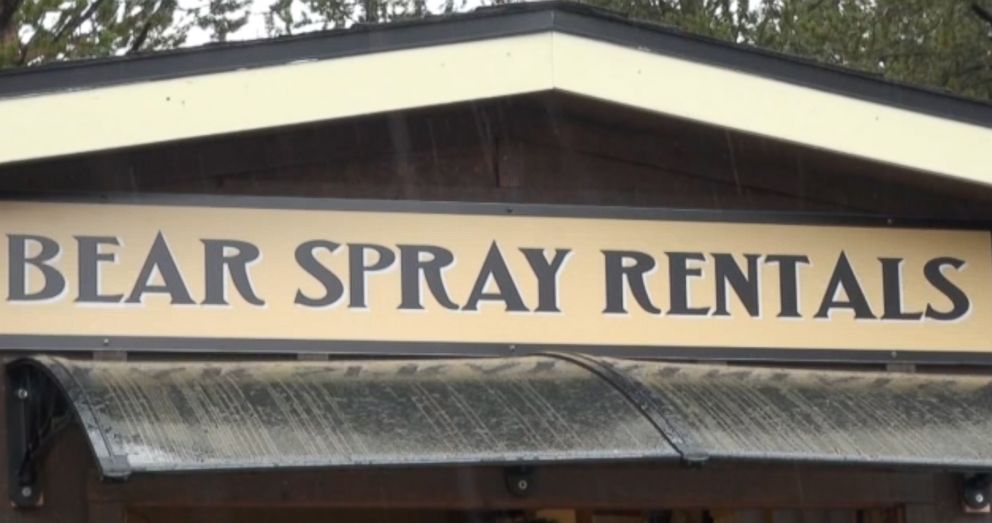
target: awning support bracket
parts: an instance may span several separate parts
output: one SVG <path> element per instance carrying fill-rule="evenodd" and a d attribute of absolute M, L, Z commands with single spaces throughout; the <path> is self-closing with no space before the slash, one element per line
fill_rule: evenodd
<path fill-rule="evenodd" d="M 515 467 L 509 467 L 504 470 L 506 488 L 513 496 L 522 498 L 530 495 L 534 488 L 534 469 L 526 466 L 519 466 Z"/>
<path fill-rule="evenodd" d="M 8 486 L 10 499 L 15 508 L 39 507 L 43 501 L 39 463 L 57 436 L 72 421 L 72 413 L 64 396 L 53 381 L 39 372 L 26 368 L 8 370 L 7 411 Z"/>
<path fill-rule="evenodd" d="M 992 508 L 992 475 L 985 473 L 979 473 L 966 477 L 962 494 L 962 499 L 964 507 L 966 513 L 989 513 Z"/>

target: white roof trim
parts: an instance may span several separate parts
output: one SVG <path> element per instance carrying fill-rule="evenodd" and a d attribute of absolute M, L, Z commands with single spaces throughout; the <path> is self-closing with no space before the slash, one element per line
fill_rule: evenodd
<path fill-rule="evenodd" d="M 555 37 L 555 85 L 559 89 L 633 107 L 910 168 L 953 176 L 971 181 L 992 184 L 992 129 L 800 86 L 750 74 L 557 33 Z"/>
<path fill-rule="evenodd" d="M 0 120 L 10 132 L 0 153 L 0 164 L 5 163 L 242 131 L 276 127 L 404 109 L 557 89 L 614 103 L 970 181 L 992 184 L 992 166 L 987 155 L 992 149 L 992 129 L 810 88 L 747 73 L 562 33 L 546 33 L 449 44 L 323 60 L 0 100 Z"/>

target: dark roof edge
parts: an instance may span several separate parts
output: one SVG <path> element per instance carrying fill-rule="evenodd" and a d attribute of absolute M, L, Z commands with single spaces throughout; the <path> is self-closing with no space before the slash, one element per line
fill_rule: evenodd
<path fill-rule="evenodd" d="M 765 49 L 728 42 L 685 32 L 670 27 L 629 19 L 607 11 L 600 11 L 596 17 L 583 16 L 572 9 L 560 9 L 555 21 L 556 31 L 651 51 L 665 55 L 739 71 L 836 94 L 992 128 L 992 104 L 933 88 L 884 79 L 878 75 L 833 65 Z"/>
<path fill-rule="evenodd" d="M 449 16 L 437 16 L 406 22 L 352 26 L 348 28 L 268 39 L 212 44 L 129 56 L 78 60 L 0 71 L 0 98 L 164 79 L 345 57 L 365 54 L 537 33 L 554 30 L 552 9 L 531 9 L 516 13 L 498 14 L 486 10 Z"/>
<path fill-rule="evenodd" d="M 65 62 L 0 72 L 0 98 L 164 79 L 388 51 L 536 33 L 553 30 L 739 71 L 850 97 L 992 128 L 992 104 L 925 87 L 886 80 L 871 74 L 820 63 L 772 51 L 735 44 L 687 33 L 666 26 L 632 20 L 616 13 L 569 2 L 552 1 L 481 8 L 469 13 L 434 17 L 406 22 L 355 26 L 350 28 L 281 38 L 217 44 L 130 56 Z"/>

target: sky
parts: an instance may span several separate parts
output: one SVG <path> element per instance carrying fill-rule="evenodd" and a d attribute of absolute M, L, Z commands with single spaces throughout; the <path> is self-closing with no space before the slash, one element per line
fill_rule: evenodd
<path fill-rule="evenodd" d="M 249 22 L 238 31 L 229 36 L 229 40 L 249 40 L 269 37 L 265 25 L 265 14 L 274 0 L 253 0 Z M 194 26 L 189 32 L 185 46 L 193 46 L 202 45 L 210 42 L 209 32 Z M 180 7 L 184 9 L 189 10 L 204 6 L 209 0 L 179 0 Z M 471 10 L 481 5 L 481 0 L 462 0 L 463 7 L 459 9 L 463 11 Z M 433 12 L 442 10 L 445 4 L 444 0 L 427 0 L 428 7 Z M 314 30 L 321 28 L 317 25 Z M 301 33 L 306 31 L 301 29 Z"/>

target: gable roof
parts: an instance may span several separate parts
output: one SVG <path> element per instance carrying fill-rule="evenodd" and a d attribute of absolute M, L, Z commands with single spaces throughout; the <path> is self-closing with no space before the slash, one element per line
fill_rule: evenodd
<path fill-rule="evenodd" d="M 992 149 L 992 105 L 779 54 L 686 34 L 667 27 L 630 21 L 614 14 L 566 2 L 513 5 L 406 23 L 366 26 L 294 37 L 207 46 L 138 56 L 63 63 L 0 73 L 0 120 L 14 123 L 18 133 L 0 151 L 0 163 L 20 161 L 457 102 L 555 90 L 929 172 L 989 184 L 992 174 L 983 152 Z"/>

